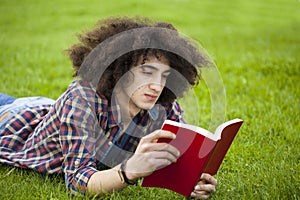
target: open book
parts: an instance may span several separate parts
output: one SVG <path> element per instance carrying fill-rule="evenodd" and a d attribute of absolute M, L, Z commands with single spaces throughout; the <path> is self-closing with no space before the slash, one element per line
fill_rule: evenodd
<path fill-rule="evenodd" d="M 170 131 L 176 134 L 176 139 L 172 140 L 166 139 L 161 139 L 157 142 L 164 142 L 169 143 L 176 147 L 181 152 L 181 156 L 178 158 L 177 162 L 156 171 L 143 179 L 142 186 L 145 187 L 155 187 L 166 188 L 174 191 L 187 197 L 190 196 L 202 173 L 208 173 L 212 175 L 216 174 L 224 158 L 226 153 L 243 122 L 241 119 L 234 119 L 221 124 L 216 130 L 214 134 L 202 128 L 188 124 L 184 124 L 168 120 L 166 120 L 161 129 Z"/>

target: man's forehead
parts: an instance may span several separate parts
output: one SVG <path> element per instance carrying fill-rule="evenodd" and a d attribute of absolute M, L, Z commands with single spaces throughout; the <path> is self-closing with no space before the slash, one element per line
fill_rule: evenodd
<path fill-rule="evenodd" d="M 148 69 L 158 71 L 169 71 L 171 70 L 170 66 L 163 63 L 156 63 L 158 62 L 154 63 L 149 62 L 147 63 L 146 63 L 140 66 L 143 67 L 141 68 Z"/>
<path fill-rule="evenodd" d="M 137 64 L 140 65 L 141 65 L 147 62 L 159 62 L 164 64 L 169 65 L 169 61 L 161 52 L 155 53 L 149 52 L 145 55 L 140 55 L 137 61 Z"/>

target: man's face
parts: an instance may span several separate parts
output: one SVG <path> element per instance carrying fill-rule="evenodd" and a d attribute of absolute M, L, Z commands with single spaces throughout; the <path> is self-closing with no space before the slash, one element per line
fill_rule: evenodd
<path fill-rule="evenodd" d="M 148 56 L 147 60 L 143 64 L 139 60 L 137 66 L 133 66 L 130 72 L 133 76 L 133 80 L 131 81 L 129 86 L 124 86 L 123 91 L 129 101 L 129 112 L 131 116 L 133 116 L 138 113 L 141 109 L 145 110 L 149 110 L 154 106 L 158 99 L 166 83 L 166 81 L 171 69 L 167 60 L 162 57 L 158 59 L 152 56 Z"/>

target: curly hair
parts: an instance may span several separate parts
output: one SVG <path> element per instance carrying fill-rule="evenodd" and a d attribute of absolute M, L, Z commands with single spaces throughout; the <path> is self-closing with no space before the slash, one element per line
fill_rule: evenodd
<path fill-rule="evenodd" d="M 124 74 L 129 71 L 131 67 L 136 65 L 138 60 L 142 56 L 144 63 L 149 55 L 154 56 L 158 59 L 161 55 L 168 60 L 170 67 L 174 69 L 182 75 L 188 82 L 179 82 L 175 80 L 179 80 L 176 74 L 172 74 L 168 77 L 166 85 L 176 85 L 175 87 L 169 88 L 165 86 L 158 100 L 159 103 L 171 103 L 177 98 L 182 97 L 188 88 L 197 84 L 200 78 L 200 74 L 196 67 L 205 65 L 207 61 L 204 55 L 200 53 L 198 49 L 190 40 L 179 35 L 179 34 L 173 25 L 165 22 L 156 22 L 152 21 L 148 18 L 136 17 L 131 18 L 127 17 L 111 17 L 99 21 L 94 29 L 78 35 L 79 43 L 74 45 L 68 49 L 66 51 L 73 64 L 73 67 L 75 71 L 74 76 L 80 76 L 79 72 L 85 60 L 92 51 L 94 49 L 101 43 L 109 38 L 125 31 L 142 28 L 153 27 L 160 28 L 172 31 L 176 33 L 171 35 L 162 34 L 154 38 L 159 39 L 158 43 L 166 46 L 170 49 L 176 49 L 177 53 L 157 48 L 147 48 L 137 49 L 126 53 L 116 59 L 106 68 L 96 86 L 97 93 L 103 95 L 108 99 L 110 99 L 114 88 L 117 83 Z M 153 39 L 153 35 L 147 33 L 147 30 L 143 36 L 139 38 L 134 38 L 130 45 L 134 45 L 137 43 L 143 43 L 147 42 L 150 44 Z M 117 39 L 110 45 L 115 46 L 121 45 Z"/>

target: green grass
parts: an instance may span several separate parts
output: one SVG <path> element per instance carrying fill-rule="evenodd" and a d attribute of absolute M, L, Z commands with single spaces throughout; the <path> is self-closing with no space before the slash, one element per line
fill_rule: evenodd
<path fill-rule="evenodd" d="M 75 34 L 93 26 L 99 18 L 114 15 L 142 15 L 173 23 L 181 32 L 198 40 L 210 54 L 218 66 L 227 92 L 227 119 L 238 117 L 244 119 L 245 123 L 230 149 L 217 175 L 218 183 L 217 191 L 211 199 L 300 199 L 300 155 L 299 151 L 300 109 L 300 17 L 299 13 L 300 3 L 296 0 L 254 0 L 250 1 L 236 0 L 228 1 L 222 0 L 208 1 L 175 0 L 109 1 L 81 1 L 77 0 L 67 1 L 0 0 L 0 45 L 1 49 L 0 60 L 0 91 L 18 97 L 40 95 L 56 98 L 65 90 L 72 78 L 71 64 L 62 52 L 77 40 Z M 31 170 L 24 170 L 0 165 L 0 199 L 66 199 L 70 198 L 61 175 L 44 175 Z M 135 186 L 102 198 L 105 199 L 185 199 L 175 193 L 159 189 L 147 189 Z M 203 83 L 196 89 L 201 105 L 200 124 L 206 124 L 210 116 L 210 103 L 208 94 Z M 187 118 L 192 115 L 187 112 Z"/>

